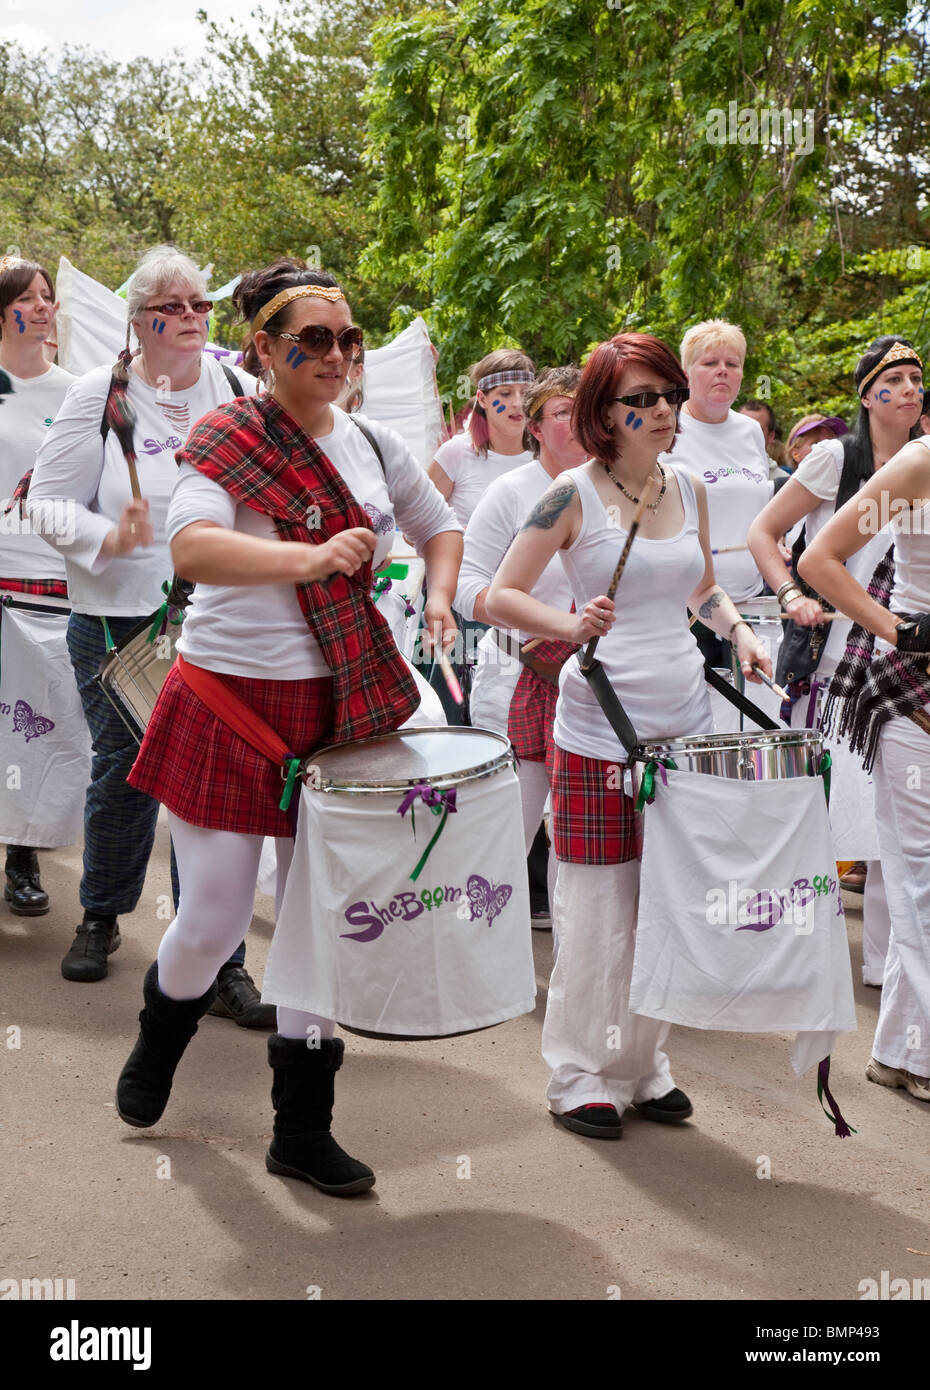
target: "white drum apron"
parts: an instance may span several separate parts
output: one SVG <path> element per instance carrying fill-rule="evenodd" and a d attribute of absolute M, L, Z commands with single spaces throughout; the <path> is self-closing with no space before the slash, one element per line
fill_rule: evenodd
<path fill-rule="evenodd" d="M 0 729 L 3 733 L 0 785 L 0 842 L 43 848 L 57 848 L 74 844 L 82 832 L 85 792 L 90 779 L 91 742 L 65 640 L 71 610 L 36 604 L 18 596 L 0 612 Z"/>
<path fill-rule="evenodd" d="M 860 756 L 851 752 L 848 741 L 830 737 L 829 742 L 833 763 L 830 808 L 830 817 L 837 860 L 867 861 L 879 859 L 878 834 L 875 815 L 873 778 L 865 770 Z M 792 728 L 803 726 L 818 728 L 833 670 L 827 668 L 812 678 L 812 694 L 801 696 L 792 709 Z"/>
<path fill-rule="evenodd" d="M 439 1036 L 486 1027 L 532 1011 L 536 999 L 520 792 L 508 741 L 491 733 L 456 727 L 405 731 L 317 752 L 302 791 L 294 855 L 265 972 L 263 1000 L 332 1018 L 353 1028 L 396 1036 Z M 446 815 L 445 821 L 423 864 L 419 863 Z"/>
<path fill-rule="evenodd" d="M 690 1027 L 751 1032 L 797 1031 L 792 1063 L 798 1075 L 828 1055 L 838 1034 L 856 1029 L 847 937 L 822 777 L 804 774 L 819 769 L 821 740 L 817 733 L 779 733 L 693 738 L 654 749 L 656 755 L 671 754 L 679 770 L 655 770 L 653 803 L 646 807 L 639 912 L 630 996 L 630 1011 Z"/>

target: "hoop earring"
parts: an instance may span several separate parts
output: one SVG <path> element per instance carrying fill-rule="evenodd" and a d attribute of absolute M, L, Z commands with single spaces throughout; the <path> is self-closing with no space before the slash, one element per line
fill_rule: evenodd
<path fill-rule="evenodd" d="M 264 370 L 263 374 L 267 391 L 271 394 L 274 390 L 276 385 L 276 377 L 273 367 L 270 366 Z"/>

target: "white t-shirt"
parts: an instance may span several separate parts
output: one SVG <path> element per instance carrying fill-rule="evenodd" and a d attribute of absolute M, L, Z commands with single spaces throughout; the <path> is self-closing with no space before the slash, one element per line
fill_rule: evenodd
<path fill-rule="evenodd" d="M 0 579 L 65 579 L 64 561 L 34 530 L 28 517 L 21 517 L 19 503 L 7 515 L 3 514 L 16 487 L 25 473 L 33 467 L 37 449 L 44 439 L 75 377 L 56 365 L 50 365 L 47 371 L 37 377 L 24 379 L 7 372 L 14 392 L 0 397 Z"/>
<path fill-rule="evenodd" d="M 109 560 L 100 555 L 101 545 L 132 496 L 127 462 L 113 430 L 102 441 L 100 428 L 111 377 L 110 367 L 96 368 L 73 383 L 38 452 L 27 506 L 36 527 L 55 522 L 47 539 L 63 554 L 73 611 L 83 614 L 144 617 L 163 602 L 162 583 L 172 577 L 173 569 L 165 528 L 168 501 L 178 473 L 175 457 L 193 427 L 207 412 L 232 399 L 235 394 L 220 365 L 205 353 L 199 379 L 190 389 L 168 393 L 147 385 L 133 370 L 127 393 L 137 416 L 134 439 L 141 494 L 149 503 L 155 544 Z M 258 387 L 254 378 L 236 368 L 242 395 L 253 395 Z M 70 502 L 66 512 L 67 527 L 60 526 L 61 510 Z"/>
<path fill-rule="evenodd" d="M 907 511 L 895 517 L 889 528 L 895 543 L 895 575 L 889 607 L 892 612 L 930 613 L 930 548 L 925 540 L 930 530 L 930 501 L 918 511 Z M 924 435 L 917 440 L 930 451 L 930 436 Z M 886 644 L 879 642 L 880 646 L 887 650 Z"/>
<path fill-rule="evenodd" d="M 844 450 L 841 440 L 835 438 L 817 443 L 792 475 L 798 482 L 822 501 L 804 520 L 806 546 L 810 545 L 834 514 L 844 461 Z M 846 569 L 863 587 L 867 587 L 877 565 L 894 539 L 893 529 L 886 527 L 871 538 L 866 545 L 847 560 Z M 832 673 L 843 655 L 852 624 L 848 621 L 837 619 L 830 623 L 828 636 L 818 668 L 818 675 L 822 678 Z"/>
<path fill-rule="evenodd" d="M 472 513 L 491 482 L 511 471 L 533 461 L 533 455 L 527 450 L 514 455 L 503 455 L 489 449 L 486 455 L 480 455 L 474 450 L 470 434 L 466 431 L 443 443 L 436 453 L 435 460 L 454 484 L 449 502 L 462 526 L 466 527 Z"/>
<path fill-rule="evenodd" d="M 662 461 L 686 469 L 706 484 L 711 548 L 716 552 L 713 557 L 716 581 L 734 601 L 740 602 L 761 592 L 764 583 L 748 549 L 729 550 L 730 547 L 745 547 L 749 526 L 774 494 L 762 429 L 756 420 L 731 410 L 726 420 L 717 425 L 696 420 L 683 409 L 680 416 L 681 432 L 675 439 L 673 450 L 660 456 Z"/>
<path fill-rule="evenodd" d="M 703 577 L 705 564 L 700 542 L 697 506 L 692 482 L 684 470 L 675 469 L 684 509 L 683 527 L 673 538 L 651 539 L 638 535 L 628 555 L 616 601 L 616 622 L 598 643 L 597 654 L 640 740 L 651 740 L 712 732 L 713 721 L 701 654 L 686 621 L 686 604 Z M 559 552 L 578 606 L 608 590 L 626 533 L 609 516 L 583 466 L 560 475 L 576 484 L 582 509 L 582 526 L 573 545 Z M 563 665 L 553 735 L 557 746 L 585 757 L 614 762 L 624 761 L 623 747 L 581 672 L 577 653 Z"/>
<path fill-rule="evenodd" d="M 297 680 L 327 676 L 330 671 L 301 611 L 295 583 L 217 586 L 198 582 L 184 621 L 178 650 L 194 664 L 219 673 L 262 679 Z M 373 568 L 382 564 L 394 540 L 396 524 L 406 533 L 418 551 L 437 533 L 461 530 L 451 510 L 397 432 L 362 415 L 357 416 L 377 439 L 384 459 L 384 472 L 367 440 L 348 415 L 333 406 L 334 431 L 316 440 L 367 514 L 377 540 Z M 232 530 L 266 539 L 279 539 L 272 518 L 236 501 L 224 488 L 184 462 L 179 470 L 167 517 L 168 543 L 185 527 L 197 521 L 209 521 Z"/>
<path fill-rule="evenodd" d="M 473 618 L 475 600 L 490 584 L 508 548 L 531 511 L 553 481 L 537 459 L 507 473 L 492 483 L 474 510 L 465 532 L 464 550 L 455 602 L 456 610 L 469 619 Z M 506 735 L 510 704 L 524 665 L 498 645 L 494 627 L 480 639 L 470 701 L 472 725 L 489 728 Z M 565 612 L 570 611 L 573 595 L 558 553 L 549 562 L 531 592 L 533 597 Z M 524 641 L 530 633 L 510 634 Z"/>

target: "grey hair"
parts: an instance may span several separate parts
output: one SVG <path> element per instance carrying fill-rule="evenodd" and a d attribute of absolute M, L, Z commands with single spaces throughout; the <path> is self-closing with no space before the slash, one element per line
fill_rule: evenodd
<path fill-rule="evenodd" d="M 175 247 L 167 244 L 153 247 L 142 257 L 126 285 L 127 318 L 130 323 L 137 318 L 149 299 L 163 293 L 176 281 L 203 298 L 207 298 L 207 287 L 204 277 L 194 262 Z"/>

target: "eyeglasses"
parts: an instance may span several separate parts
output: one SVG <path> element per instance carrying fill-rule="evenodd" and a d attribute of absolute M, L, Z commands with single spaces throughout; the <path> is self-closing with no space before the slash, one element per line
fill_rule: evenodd
<path fill-rule="evenodd" d="M 364 333 L 359 327 L 349 327 L 337 335 L 328 327 L 320 325 L 307 325 L 297 334 L 265 330 L 269 334 L 298 344 L 301 352 L 310 357 L 319 357 L 327 355 L 332 349 L 333 345 L 337 344 L 344 358 L 355 359 L 364 347 Z"/>
<path fill-rule="evenodd" d="M 645 391 L 633 395 L 613 397 L 614 401 L 633 408 L 644 409 L 652 409 L 662 398 L 671 406 L 679 406 L 689 399 L 690 391 L 687 387 L 669 388 L 663 392 Z"/>
<path fill-rule="evenodd" d="M 194 314 L 203 316 L 209 314 L 213 307 L 212 301 L 206 300 L 197 300 L 189 303 L 174 301 L 159 305 L 145 306 L 145 312 L 158 312 L 167 317 L 179 316 L 186 312 L 189 307 Z"/>
<path fill-rule="evenodd" d="M 568 406 L 557 410 L 547 415 L 540 416 L 537 422 L 556 421 L 563 423 L 571 419 L 572 411 Z"/>

